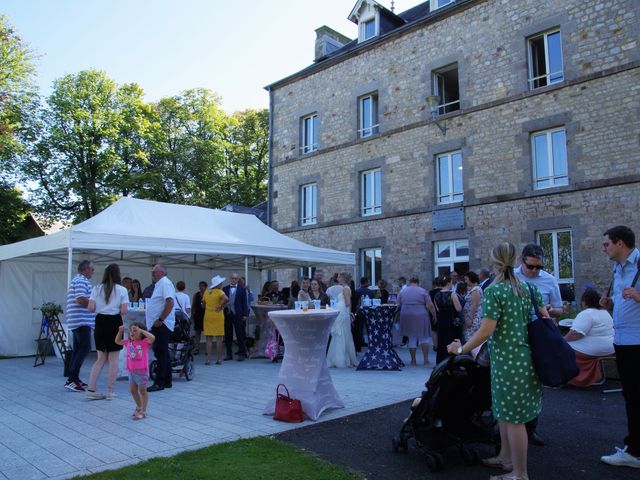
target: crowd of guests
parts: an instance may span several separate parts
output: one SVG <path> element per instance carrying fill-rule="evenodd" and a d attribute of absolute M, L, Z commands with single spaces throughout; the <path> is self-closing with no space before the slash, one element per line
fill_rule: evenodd
<path fill-rule="evenodd" d="M 139 280 L 121 279 L 118 264 L 107 265 L 100 283 L 93 288 L 89 282 L 95 270 L 93 262 L 83 261 L 69 287 L 66 318 L 74 343 L 66 388 L 75 391 L 85 391 L 89 399 L 115 398 L 114 386 L 119 349 L 126 348 L 131 392 L 136 404 L 133 419 L 146 417 L 147 393 L 172 387 L 168 351 L 169 334 L 174 328 L 177 315 L 191 315 L 196 329 L 195 348 L 199 349 L 202 333 L 206 339 L 206 364 L 212 363 L 213 338 L 216 342 L 216 364 L 233 359 L 232 343 L 234 332 L 238 342 L 237 361 L 246 359 L 245 332 L 250 305 L 253 301 L 285 304 L 292 307 L 296 301 L 317 300 L 340 311 L 332 328 L 326 361 L 330 367 L 355 367 L 356 353 L 364 344 L 362 317 L 356 315 L 364 297 L 380 298 L 382 303 L 393 300 L 382 280 L 372 289 L 367 278 L 361 278 L 357 289 L 347 273 L 334 274 L 325 284 L 323 271 L 317 268 L 313 278 L 302 278 L 281 290 L 278 281 L 267 281 L 256 298 L 240 276 L 232 274 L 228 285 L 224 286 L 225 278 L 217 275 L 208 284 L 201 281 L 192 301 L 185 292 L 184 282 L 177 282 L 177 292 L 161 264 L 152 268 L 153 284 L 141 294 L 146 300 L 146 325 L 133 325 L 125 340 L 122 318 L 131 302 L 141 297 Z M 527 324 L 538 314 L 558 319 L 564 313 L 560 286 L 554 276 L 544 270 L 544 252 L 538 244 L 527 244 L 519 255 L 511 243 L 501 243 L 491 251 L 492 269 L 460 274 L 454 271 L 434 279 L 433 288 L 427 292 L 416 277 L 398 279 L 398 292 L 395 300 L 399 306 L 398 329 L 409 350 L 412 364 L 417 364 L 417 348 L 421 348 L 424 365 L 429 363 L 430 343 L 435 348 L 437 363 L 452 355 L 471 354 L 487 341 L 491 368 L 492 409 L 500 427 L 501 447 L 497 456 L 482 460 L 485 465 L 511 472 L 508 478 L 527 479 L 527 444 L 545 445 L 535 429 L 541 411 L 542 385 L 535 372 L 528 342 Z M 636 285 L 640 268 L 640 253 L 635 246 L 635 235 L 629 227 L 619 226 L 604 232 L 603 250 L 615 266 L 610 289 L 605 296 L 590 288 L 585 290 L 580 299 L 582 310 L 571 323 L 565 337 L 574 350 L 580 374 L 570 382 L 581 388 L 601 381 L 602 375 L 598 367 L 600 357 L 615 355 L 621 380 L 628 421 L 628 435 L 624 438 L 625 447 L 600 458 L 609 465 L 640 468 L 640 379 L 636 371 L 640 361 L 640 290 Z M 92 329 L 98 354 L 87 385 L 79 379 L 80 367 L 90 348 Z M 148 388 L 147 350 L 152 346 L 158 363 L 156 382 Z M 105 395 L 96 389 L 101 370 L 109 363 Z M 534 297 L 538 306 L 536 313 L 532 303 Z"/>

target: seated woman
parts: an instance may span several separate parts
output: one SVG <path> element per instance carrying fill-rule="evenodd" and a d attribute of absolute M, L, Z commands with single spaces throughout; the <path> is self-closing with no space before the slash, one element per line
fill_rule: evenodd
<path fill-rule="evenodd" d="M 320 300 L 322 308 L 329 304 L 329 297 L 322 291 L 319 282 L 313 278 L 310 283 L 310 289 L 308 295 L 310 301 Z"/>
<path fill-rule="evenodd" d="M 584 310 L 579 313 L 573 321 L 571 328 L 565 337 L 575 352 L 577 365 L 580 369 L 580 374 L 568 383 L 577 387 L 587 387 L 602 381 L 602 373 L 599 367 L 599 357 L 614 355 L 613 339 L 614 335 L 613 320 L 609 312 L 600 306 L 600 294 L 592 289 L 587 289 L 582 296 L 581 303 Z"/>

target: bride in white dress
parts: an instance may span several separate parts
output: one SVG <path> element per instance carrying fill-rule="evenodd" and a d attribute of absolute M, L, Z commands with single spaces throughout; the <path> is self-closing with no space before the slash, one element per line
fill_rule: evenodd
<path fill-rule="evenodd" d="M 351 290 L 348 285 L 348 274 L 342 273 L 338 275 L 338 284 L 328 288 L 326 292 L 330 299 L 335 301 L 335 308 L 340 312 L 331 329 L 331 339 L 327 355 L 327 367 L 351 367 L 356 366 L 356 355 L 355 348 L 351 331 Z"/>

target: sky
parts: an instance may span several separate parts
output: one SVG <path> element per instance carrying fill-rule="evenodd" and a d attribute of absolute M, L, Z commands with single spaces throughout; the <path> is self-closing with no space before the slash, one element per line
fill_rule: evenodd
<path fill-rule="evenodd" d="M 119 84 L 136 82 L 144 89 L 148 102 L 179 94 L 184 89 L 200 87 L 209 88 L 222 96 L 222 108 L 228 113 L 249 108 L 268 108 L 268 93 L 263 87 L 313 64 L 315 28 L 326 25 L 351 38 L 357 37 L 357 26 L 346 19 L 357 0 L 0 0 L 0 14 L 6 15 L 19 34 L 38 55 L 36 80 L 43 95 L 48 96 L 54 79 L 90 68 L 103 70 Z M 422 0 L 395 0 L 397 14 L 419 4 Z M 392 0 L 377 0 L 388 8 Z"/>

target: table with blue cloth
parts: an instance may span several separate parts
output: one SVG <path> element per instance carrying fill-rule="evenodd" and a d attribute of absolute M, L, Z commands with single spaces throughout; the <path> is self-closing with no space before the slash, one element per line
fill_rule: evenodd
<path fill-rule="evenodd" d="M 368 349 L 358 365 L 357 370 L 399 370 L 405 365 L 394 349 L 392 342 L 392 330 L 398 308 L 398 305 L 381 305 L 379 306 L 361 306 L 358 311 L 365 317 L 368 334 Z"/>

